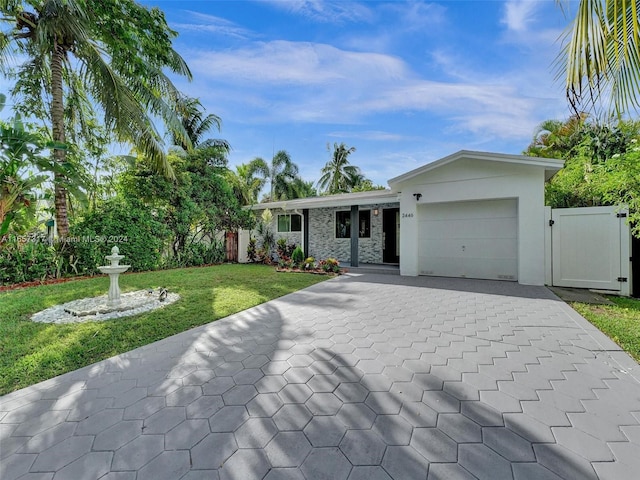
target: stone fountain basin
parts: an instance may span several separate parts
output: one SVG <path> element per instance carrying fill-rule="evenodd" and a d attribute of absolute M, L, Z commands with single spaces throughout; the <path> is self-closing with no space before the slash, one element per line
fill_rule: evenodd
<path fill-rule="evenodd" d="M 120 302 L 116 305 L 108 305 L 108 296 L 104 295 L 99 297 L 82 299 L 70 302 L 64 305 L 64 311 L 74 316 L 79 317 L 117 312 L 122 312 L 141 307 L 145 305 L 153 303 L 157 300 L 158 296 L 157 292 L 150 293 L 146 291 L 140 291 L 123 294 L 120 298 Z"/>
<path fill-rule="evenodd" d="M 131 265 L 118 265 L 116 266 L 99 266 L 98 268 L 102 273 L 109 274 L 118 274 L 123 273 L 129 269 Z"/>

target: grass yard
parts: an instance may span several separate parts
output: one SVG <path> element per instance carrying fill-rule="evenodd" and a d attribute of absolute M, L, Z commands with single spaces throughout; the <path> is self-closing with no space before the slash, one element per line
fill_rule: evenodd
<path fill-rule="evenodd" d="M 34 323 L 29 320 L 30 315 L 46 308 L 76 299 L 106 294 L 109 283 L 108 277 L 103 276 L 90 279 L 0 292 L 0 395 L 13 391 L 150 343 L 194 327 L 205 324 L 325 280 L 325 276 L 295 273 L 277 273 L 273 267 L 258 265 L 222 265 L 210 267 L 169 270 L 121 275 L 120 282 L 122 292 L 161 287 L 180 294 L 181 300 L 164 308 L 136 316 L 99 322 L 59 325 Z"/>
<path fill-rule="evenodd" d="M 607 305 L 597 305 L 578 303 L 571 303 L 572 307 L 593 324 L 606 334 L 635 359 L 640 362 L 640 300 L 638 299 L 615 297 L 609 297 L 611 301 L 615 303 L 615 306 Z"/>

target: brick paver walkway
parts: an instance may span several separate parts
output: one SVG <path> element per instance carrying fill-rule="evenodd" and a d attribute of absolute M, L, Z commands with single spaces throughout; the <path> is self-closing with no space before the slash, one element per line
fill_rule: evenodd
<path fill-rule="evenodd" d="M 637 479 L 640 471 L 640 388 L 637 364 L 546 289 L 499 282 L 366 275 L 340 277 L 221 320 L 0 398 L 0 478 L 73 480 L 320 479 L 338 480 L 419 479 Z"/>

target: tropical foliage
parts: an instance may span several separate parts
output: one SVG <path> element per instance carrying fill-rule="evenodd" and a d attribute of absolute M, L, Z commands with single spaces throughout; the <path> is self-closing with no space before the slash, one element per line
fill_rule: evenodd
<path fill-rule="evenodd" d="M 10 123 L 0 122 L 0 237 L 8 233 L 10 226 L 15 233 L 23 233 L 35 220 L 35 210 L 37 199 L 37 189 L 48 179 L 47 175 L 32 172 L 35 170 L 47 170 L 49 161 L 43 156 L 44 140 L 41 135 L 27 131 L 19 116 Z"/>
<path fill-rule="evenodd" d="M 190 141 L 175 107 L 180 95 L 163 69 L 191 78 L 186 62 L 171 48 L 176 33 L 169 28 L 161 11 L 142 6 L 132 0 L 104 0 L 97 2 L 82 0 L 0 0 L 1 20 L 10 27 L 0 34 L 0 56 L 4 74 L 18 78 L 12 93 L 22 99 L 20 109 L 47 122 L 51 129 L 52 140 L 59 146 L 74 138 L 91 135 L 86 122 L 95 118 L 93 105 L 99 106 L 107 129 L 113 132 L 116 140 L 131 142 L 148 157 L 156 169 L 168 175 L 172 173 L 160 137 L 151 120 L 152 116 L 162 119 L 179 140 L 190 147 Z M 64 173 L 57 170 L 54 174 L 56 218 L 59 236 L 68 235 L 68 198 Z M 53 157 L 59 165 L 66 162 L 67 149 L 57 146 L 53 151 Z M 19 64 L 7 59 L 13 54 L 13 58 L 27 59 Z"/>
<path fill-rule="evenodd" d="M 298 167 L 292 160 L 289 154 L 284 150 L 279 150 L 273 157 L 270 163 L 259 157 L 251 161 L 248 168 L 251 175 L 260 178 L 264 181 L 264 185 L 269 184 L 269 193 L 262 201 L 276 201 L 292 199 L 304 197 L 312 188 L 299 177 L 299 171 Z"/>
<path fill-rule="evenodd" d="M 634 235 L 640 236 L 640 122 L 621 122 L 616 125 L 604 125 L 589 121 L 586 116 L 570 118 L 566 121 L 545 121 L 536 132 L 532 142 L 524 153 L 528 155 L 551 158 L 560 158 L 565 160 L 565 167 L 546 184 L 546 203 L 554 208 L 558 208 L 611 205 L 627 205 L 630 210 L 630 218 Z"/>
<path fill-rule="evenodd" d="M 197 148 L 193 153 L 180 155 L 173 153 L 168 156 L 175 173 L 175 181 L 153 174 L 152 166 L 141 159 L 121 176 L 120 189 L 121 196 L 131 202 L 140 199 L 149 211 L 155 212 L 156 217 L 168 228 L 169 234 L 166 238 L 171 252 L 171 262 L 183 266 L 190 263 L 189 254 L 201 251 L 196 245 L 214 245 L 217 241 L 217 232 L 228 230 L 233 231 L 250 225 L 249 212 L 240 208 L 229 185 L 225 179 L 227 168 L 226 151 L 220 147 Z"/>
<path fill-rule="evenodd" d="M 607 111 L 620 115 L 640 108 L 640 0 L 580 0 L 576 15 L 567 33 L 563 48 L 557 58 L 558 76 L 564 79 L 567 97 L 575 112 L 591 107 L 603 100 Z M 563 0 L 555 0 L 560 4 L 569 3 Z"/>
<path fill-rule="evenodd" d="M 334 142 L 333 151 L 328 143 L 326 148 L 331 154 L 331 158 L 321 170 L 321 176 L 318 182 L 318 186 L 320 190 L 327 194 L 335 194 L 348 192 L 363 179 L 359 168 L 349 163 L 349 155 L 356 151 L 356 147 L 349 147 L 343 143 L 338 144 Z"/>
<path fill-rule="evenodd" d="M 262 200 L 278 201 L 318 195 L 314 183 L 302 179 L 288 152 L 280 149 L 268 162 L 259 157 L 230 171 L 226 161 L 231 148 L 228 141 L 207 137 L 212 129 L 220 130 L 223 119 L 205 110 L 200 100 L 180 93 L 171 81 L 177 75 L 191 78 L 189 68 L 171 45 L 178 34 L 169 28 L 161 11 L 130 0 L 0 0 L 0 72 L 13 81 L 14 120 L 0 124 L 0 260 L 3 283 L 41 280 L 45 277 L 94 273 L 109 249 L 105 242 L 119 243 L 123 254 L 135 261 L 132 271 L 218 262 L 225 257 L 220 233 L 254 226 L 250 212 L 242 207 Z M 341 164 L 330 175 L 332 192 L 379 189 L 346 159 L 356 148 L 334 144 L 334 158 Z M 254 243 L 255 257 L 269 262 L 276 244 L 266 221 L 258 224 L 261 244 Z M 135 148 L 127 155 L 109 156 L 112 143 L 129 143 Z M 58 231 L 56 240 L 43 227 L 53 213 Z M 21 266 L 12 272 L 7 260 Z M 38 121 L 38 129 L 21 120 Z M 161 121 L 164 139 L 154 124 Z M 0 94 L 0 109 L 6 98 Z"/>
<path fill-rule="evenodd" d="M 219 131 L 221 128 L 222 122 L 221 118 L 214 114 L 207 114 L 199 99 L 188 97 L 184 95 L 179 95 L 176 105 L 176 109 L 187 138 L 181 136 L 175 131 L 171 131 L 172 143 L 185 151 L 189 151 L 192 146 L 196 147 L 199 146 L 203 147 L 218 146 L 228 151 L 230 148 L 229 144 L 224 140 L 205 139 L 205 135 L 214 127 Z"/>

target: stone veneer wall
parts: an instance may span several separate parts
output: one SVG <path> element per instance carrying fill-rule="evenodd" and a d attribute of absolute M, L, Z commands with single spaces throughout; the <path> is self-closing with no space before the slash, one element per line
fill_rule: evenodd
<path fill-rule="evenodd" d="M 309 254 L 319 260 L 331 257 L 336 258 L 342 262 L 351 262 L 351 239 L 335 238 L 335 211 L 350 211 L 350 207 L 332 207 L 330 208 L 309 209 Z M 375 204 L 359 206 L 359 210 L 369 210 L 371 214 L 371 233 L 370 238 L 359 238 L 359 263 L 383 263 L 383 218 L 382 209 L 387 208 L 399 208 L 399 203 L 390 203 L 388 204 Z M 373 215 L 373 208 L 377 208 L 381 211 L 378 216 Z"/>
<path fill-rule="evenodd" d="M 279 238 L 286 238 L 288 243 L 293 243 L 297 246 L 302 246 L 302 232 L 277 232 L 277 220 L 278 214 L 283 214 L 282 210 L 272 210 L 273 218 L 271 225 L 271 229 L 274 234 L 274 236 L 276 243 Z M 261 240 L 255 228 L 252 232 L 252 235 L 256 238 L 258 238 L 258 248 Z M 257 219 L 259 219 L 263 211 L 259 210 L 254 212 Z M 273 254 L 277 260 L 277 248 L 278 247 L 274 246 Z"/>
<path fill-rule="evenodd" d="M 277 224 L 273 224 L 273 230 L 275 235 L 276 243 L 279 238 L 286 238 L 288 244 L 294 243 L 297 246 L 303 247 L 302 242 L 302 232 L 277 232 Z"/>

